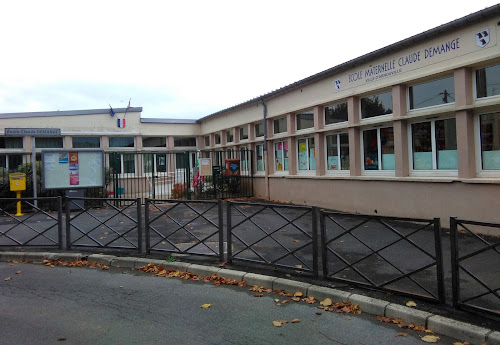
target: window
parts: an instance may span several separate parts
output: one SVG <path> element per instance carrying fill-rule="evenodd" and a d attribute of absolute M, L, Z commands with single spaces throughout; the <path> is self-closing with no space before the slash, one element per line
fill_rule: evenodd
<path fill-rule="evenodd" d="M 386 92 L 361 98 L 361 118 L 363 119 L 378 116 L 389 114 L 392 114 L 392 91 Z"/>
<path fill-rule="evenodd" d="M 216 145 L 220 145 L 221 143 L 221 138 L 220 134 L 215 134 L 214 136 L 214 140 Z"/>
<path fill-rule="evenodd" d="M 298 130 L 313 128 L 314 126 L 314 115 L 313 111 L 303 112 L 305 113 L 296 114 L 297 131 Z"/>
<path fill-rule="evenodd" d="M 364 170 L 395 170 L 394 143 L 394 135 L 392 126 L 387 128 L 380 128 L 367 130 L 363 131 L 363 158 Z"/>
<path fill-rule="evenodd" d="M 239 128 L 239 139 L 242 140 L 247 140 L 248 138 L 248 126 L 244 126 Z"/>
<path fill-rule="evenodd" d="M 176 137 L 178 138 L 174 138 L 174 147 L 196 147 L 196 137 Z"/>
<path fill-rule="evenodd" d="M 250 152 L 247 147 L 240 147 L 240 155 L 241 167 L 241 171 L 248 171 L 250 157 L 249 156 Z"/>
<path fill-rule="evenodd" d="M 228 159 L 232 159 L 233 157 L 233 149 L 229 148 L 226 151 L 226 158 Z"/>
<path fill-rule="evenodd" d="M 36 137 L 35 140 L 35 148 L 42 148 L 40 149 L 47 148 L 63 148 L 63 138 L 61 137 Z"/>
<path fill-rule="evenodd" d="M 260 137 L 264 136 L 264 122 L 259 123 L 255 124 L 255 135 L 256 137 Z"/>
<path fill-rule="evenodd" d="M 165 137 L 142 137 L 143 148 L 144 147 L 167 147 L 167 141 Z"/>
<path fill-rule="evenodd" d="M 4 175 L 6 172 L 13 171 L 17 171 L 18 167 L 23 164 L 23 155 L 21 154 L 12 154 L 10 155 L 0 155 L 0 170 Z M 9 178 L 6 176 L 4 176 L 4 178 Z"/>
<path fill-rule="evenodd" d="M 264 155 L 263 146 L 264 145 L 256 145 L 256 156 L 257 166 L 256 170 L 259 172 L 260 171 L 265 171 Z"/>
<path fill-rule="evenodd" d="M 481 153 L 482 170 L 500 170 L 500 113 L 496 113 L 494 114 L 480 115 L 480 131 Z"/>
<path fill-rule="evenodd" d="M 0 137 L 0 148 L 5 149 L 22 149 L 23 147 L 23 138 L 21 137 Z"/>
<path fill-rule="evenodd" d="M 315 170 L 315 147 L 314 138 L 310 137 L 311 138 L 302 138 L 297 140 L 298 158 L 298 170 L 300 171 L 311 170 Z"/>
<path fill-rule="evenodd" d="M 274 134 L 282 133 L 286 133 L 287 131 L 287 118 L 285 117 L 281 117 L 283 118 L 275 119 L 273 123 L 274 125 Z"/>
<path fill-rule="evenodd" d="M 275 171 L 288 171 L 288 143 L 289 142 L 285 141 L 274 142 L 275 158 Z"/>
<path fill-rule="evenodd" d="M 228 143 L 233 142 L 234 138 L 233 134 L 233 130 L 230 130 L 226 131 L 226 143 Z"/>
<path fill-rule="evenodd" d="M 334 124 L 335 123 L 344 122 L 348 121 L 347 101 L 342 103 L 340 103 L 327 106 L 324 108 L 325 124 L 326 125 Z"/>
<path fill-rule="evenodd" d="M 477 98 L 489 97 L 491 96 L 500 95 L 500 65 L 496 65 L 476 70 L 476 92 Z"/>
<path fill-rule="evenodd" d="M 163 172 L 167 172 L 167 155 L 165 154 L 149 153 L 143 155 L 143 165 L 144 173 L 149 174 Z"/>
<path fill-rule="evenodd" d="M 72 137 L 72 147 L 75 148 L 100 148 L 101 144 L 100 137 Z"/>
<path fill-rule="evenodd" d="M 135 147 L 134 141 L 134 137 L 110 137 L 109 140 L 109 147 L 112 148 L 122 148 L 131 147 L 131 148 Z"/>
<path fill-rule="evenodd" d="M 134 174 L 135 172 L 135 155 L 134 153 L 126 154 L 128 153 L 124 153 L 120 154 L 115 154 L 111 156 L 112 158 L 111 166 L 113 167 L 115 173 L 120 174 Z"/>
<path fill-rule="evenodd" d="M 205 136 L 204 139 L 205 147 L 209 147 L 210 145 L 210 136 Z"/>
<path fill-rule="evenodd" d="M 434 120 L 429 122 L 417 123 L 411 125 L 412 138 L 413 170 L 453 169 L 458 169 L 457 156 L 457 147 L 455 118 L 442 120 Z"/>
<path fill-rule="evenodd" d="M 416 109 L 433 106 L 455 102 L 454 84 L 454 80 L 453 76 L 448 77 L 423 83 L 415 85 L 409 87 L 409 95 L 410 109 Z"/>
<path fill-rule="evenodd" d="M 349 157 L 349 141 L 347 133 L 339 133 L 341 134 L 326 135 L 327 161 L 327 170 L 331 171 L 342 170 L 350 170 Z"/>

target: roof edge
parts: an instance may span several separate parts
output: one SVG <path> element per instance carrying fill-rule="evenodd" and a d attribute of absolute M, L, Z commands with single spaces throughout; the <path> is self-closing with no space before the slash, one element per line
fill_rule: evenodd
<path fill-rule="evenodd" d="M 106 108 L 104 109 L 75 110 L 58 111 L 36 112 L 10 113 L 6 113 L 0 114 L 0 119 L 5 118 L 18 118 L 39 117 L 62 116 L 88 115 L 99 114 L 105 114 L 109 113 L 110 109 Z M 132 107 L 128 108 L 113 108 L 114 113 L 135 112 L 142 112 L 143 108 L 141 107 Z"/>

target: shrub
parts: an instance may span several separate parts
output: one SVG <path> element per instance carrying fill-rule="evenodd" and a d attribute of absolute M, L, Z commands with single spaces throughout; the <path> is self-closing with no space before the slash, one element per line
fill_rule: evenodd
<path fill-rule="evenodd" d="M 184 199 L 185 197 L 187 187 L 185 183 L 175 183 L 171 191 L 171 195 L 172 199 Z"/>

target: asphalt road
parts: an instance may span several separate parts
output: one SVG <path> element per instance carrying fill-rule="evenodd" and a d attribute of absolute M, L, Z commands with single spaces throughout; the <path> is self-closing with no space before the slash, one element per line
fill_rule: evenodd
<path fill-rule="evenodd" d="M 426 333 L 404 330 L 395 325 L 379 322 L 374 315 L 362 314 L 358 315 L 323 312 L 314 305 L 298 302 L 277 305 L 275 298 L 285 298 L 273 293 L 264 293 L 264 297 L 254 297 L 254 293 L 243 287 L 222 286 L 217 287 L 209 283 L 182 280 L 178 278 L 161 278 L 128 269 L 112 268 L 106 271 L 87 268 L 50 267 L 32 264 L 12 264 L 0 262 L 0 344 L 171 344 L 371 344 L 423 344 L 421 339 Z M 279 328 L 273 326 L 272 321 L 300 319 L 300 323 L 288 323 Z M 440 344 L 452 344 L 454 340 L 440 335 Z M 400 332 L 408 333 L 408 337 L 397 337 Z M 207 303 L 212 306 L 204 310 L 200 306 Z"/>

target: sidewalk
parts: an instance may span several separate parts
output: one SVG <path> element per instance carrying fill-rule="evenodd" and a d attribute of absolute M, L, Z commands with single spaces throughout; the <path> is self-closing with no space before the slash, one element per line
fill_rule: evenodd
<path fill-rule="evenodd" d="M 215 273 L 220 276 L 240 281 L 245 280 L 249 286 L 255 285 L 275 290 L 284 290 L 288 292 L 303 291 L 304 297 L 311 296 L 320 301 L 328 297 L 335 302 L 349 301 L 360 306 L 363 313 L 392 318 L 401 318 L 406 322 L 424 326 L 436 333 L 451 337 L 474 344 L 500 345 L 500 330 L 495 321 L 488 323 L 493 326 L 489 328 L 474 325 L 432 313 L 422 309 L 431 309 L 425 304 L 417 301 L 417 308 L 410 308 L 401 303 L 395 303 L 392 298 L 385 299 L 375 298 L 365 295 L 374 295 L 369 291 L 364 291 L 360 289 L 350 290 L 330 288 L 313 284 L 305 281 L 300 281 L 212 266 L 207 266 L 185 262 L 169 262 L 145 258 L 131 257 L 122 257 L 110 255 L 75 253 L 9 252 L 0 252 L 0 261 L 6 262 L 14 260 L 18 262 L 29 261 L 34 263 L 41 262 L 46 259 L 59 259 L 71 261 L 87 257 L 89 261 L 100 262 L 111 267 L 128 268 L 137 268 L 152 263 L 156 265 L 162 264 L 165 269 L 170 269 L 193 273 L 202 276 L 209 276 Z M 422 304 L 424 308 L 417 309 Z"/>

